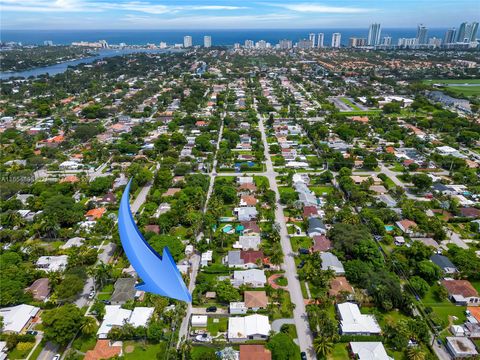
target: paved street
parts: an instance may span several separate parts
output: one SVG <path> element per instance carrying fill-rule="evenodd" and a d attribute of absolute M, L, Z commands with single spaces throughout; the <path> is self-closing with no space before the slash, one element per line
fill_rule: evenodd
<path fill-rule="evenodd" d="M 275 191 L 277 202 L 277 207 L 275 212 L 276 220 L 279 225 L 280 229 L 281 244 L 284 255 L 284 263 L 283 267 L 285 271 L 288 282 L 288 287 L 292 303 L 295 304 L 294 315 L 294 320 L 297 331 L 299 344 L 301 351 L 305 351 L 309 359 L 316 359 L 316 355 L 313 350 L 313 338 L 309 326 L 303 297 L 299 281 L 297 275 L 296 266 L 294 260 L 294 256 L 288 234 L 284 216 L 283 209 L 279 202 L 280 196 L 276 180 L 276 174 L 273 168 L 265 131 L 263 118 L 259 116 L 259 126 L 265 151 L 267 171 L 265 174 L 269 181 L 271 190 Z"/>
<path fill-rule="evenodd" d="M 222 121 L 218 137 L 217 142 L 215 157 L 213 161 L 212 168 L 210 174 L 209 173 L 210 179 L 209 188 L 207 194 L 203 210 L 204 215 L 207 210 L 207 205 L 213 191 L 214 183 L 216 175 L 217 160 L 216 155 L 218 151 L 220 146 L 220 142 L 222 138 L 224 125 Z M 186 313 L 184 317 L 180 326 L 177 347 L 178 348 L 183 340 L 187 337 L 190 318 L 192 311 L 192 304 L 188 302 Z M 196 278 L 201 260 L 200 255 L 194 254 L 191 259 L 192 266 L 192 270 L 190 276 L 190 280 L 188 288 L 189 292 L 192 294 L 195 288 Z M 203 232 L 197 238 L 198 242 L 203 236 Z"/>
<path fill-rule="evenodd" d="M 36 360 L 52 360 L 52 358 L 56 355 L 58 350 L 58 346 L 50 342 L 47 342 L 45 346 L 39 355 Z"/>

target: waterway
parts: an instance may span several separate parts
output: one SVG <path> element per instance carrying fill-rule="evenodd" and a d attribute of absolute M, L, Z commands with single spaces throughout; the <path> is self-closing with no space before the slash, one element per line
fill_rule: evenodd
<path fill-rule="evenodd" d="M 73 67 L 82 64 L 94 63 L 95 61 L 109 57 L 126 55 L 136 53 L 163 53 L 173 51 L 183 51 L 176 49 L 162 49 L 130 48 L 125 48 L 123 49 L 106 49 L 96 50 L 97 54 L 95 55 L 79 59 L 70 60 L 55 64 L 17 72 L 0 72 L 0 79 L 3 80 L 13 77 L 20 77 L 27 78 L 32 76 L 36 77 L 47 74 L 54 75 L 65 72 L 69 67 Z"/>

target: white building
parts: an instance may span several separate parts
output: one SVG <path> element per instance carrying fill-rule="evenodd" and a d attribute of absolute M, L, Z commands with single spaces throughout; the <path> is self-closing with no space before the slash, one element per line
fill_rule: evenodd
<path fill-rule="evenodd" d="M 339 33 L 333 33 L 332 36 L 332 45 L 331 43 L 332 48 L 340 48 L 341 44 L 341 34 Z"/>
<path fill-rule="evenodd" d="M 475 344 L 469 339 L 465 337 L 446 337 L 446 345 L 447 349 L 450 353 L 454 359 L 467 358 L 476 358 L 476 355 L 478 355 Z"/>
<path fill-rule="evenodd" d="M 333 254 L 329 252 L 321 252 L 320 255 L 322 262 L 322 270 L 332 270 L 334 271 L 336 275 L 344 275 L 345 271 L 343 265 L 338 258 Z"/>
<path fill-rule="evenodd" d="M 206 315 L 192 315 L 191 320 L 191 326 L 194 327 L 206 327 L 207 325 L 208 320 L 208 316 Z"/>
<path fill-rule="evenodd" d="M 380 342 L 351 342 L 349 343 L 352 353 L 356 355 L 355 359 L 362 360 L 393 360 L 393 358 L 388 355 L 382 343 Z"/>
<path fill-rule="evenodd" d="M 42 256 L 38 259 L 36 263 L 37 269 L 47 271 L 45 272 L 61 271 L 65 270 L 66 267 L 68 263 L 68 256 L 66 255 L 61 255 L 59 256 Z"/>
<path fill-rule="evenodd" d="M 201 254 L 201 267 L 208 266 L 209 262 L 213 261 L 212 260 L 213 255 L 213 251 L 211 250 L 209 250 Z"/>
<path fill-rule="evenodd" d="M 268 338 L 269 333 L 271 329 L 267 316 L 255 314 L 256 315 L 252 315 L 243 317 L 230 317 L 228 323 L 228 340 L 232 342 L 242 342 L 248 340 L 264 340 Z"/>
<path fill-rule="evenodd" d="M 230 302 L 229 306 L 229 310 L 230 314 L 236 314 L 234 315 L 242 314 L 246 314 L 248 309 L 247 308 L 244 302 Z"/>
<path fill-rule="evenodd" d="M 183 45 L 186 49 L 187 48 L 192 46 L 192 37 L 190 36 L 184 36 Z"/>
<path fill-rule="evenodd" d="M 347 303 L 337 304 L 337 309 L 341 320 L 340 325 L 341 333 L 347 335 L 372 335 L 381 333 L 381 329 L 376 320 L 374 315 L 368 314 L 362 314 L 359 309 L 358 305 L 354 304 L 355 303 L 345 302 Z"/>
<path fill-rule="evenodd" d="M 261 240 L 260 236 L 256 235 L 240 235 L 239 238 L 238 244 L 235 244 L 234 247 L 245 250 L 258 250 L 261 242 Z"/>
<path fill-rule="evenodd" d="M 204 36 L 204 46 L 205 48 L 209 48 L 213 45 L 212 44 L 211 36 Z"/>
<path fill-rule="evenodd" d="M 139 327 L 141 326 L 146 327 L 154 311 L 154 307 L 136 307 L 134 310 L 122 309 L 120 305 L 107 305 L 105 308 L 105 316 L 97 332 L 97 337 L 101 339 L 106 339 L 110 330 L 115 327 L 120 327 L 127 323 L 128 323 L 135 327 Z"/>
<path fill-rule="evenodd" d="M 0 315 L 3 319 L 3 327 L 1 330 L 4 332 L 9 332 L 20 333 L 38 313 L 40 310 L 40 308 L 24 304 L 0 309 Z"/>
<path fill-rule="evenodd" d="M 234 271 L 234 275 L 232 281 L 232 285 L 238 287 L 242 285 L 246 285 L 252 287 L 256 287 L 256 288 L 265 286 L 267 280 L 265 275 L 264 270 L 256 269 L 248 269 L 250 270 L 238 271 Z"/>

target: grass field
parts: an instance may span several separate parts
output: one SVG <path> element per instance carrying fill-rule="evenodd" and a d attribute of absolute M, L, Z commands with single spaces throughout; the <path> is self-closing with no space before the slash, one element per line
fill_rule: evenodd
<path fill-rule="evenodd" d="M 157 359 L 157 354 L 165 352 L 165 346 L 163 343 L 155 344 L 148 344 L 144 346 L 138 343 L 132 342 L 124 342 L 124 350 L 123 358 L 126 360 L 136 360 L 153 359 Z M 125 350 L 129 346 L 134 346 L 133 352 L 127 353 Z"/>
<path fill-rule="evenodd" d="M 331 186 L 309 186 L 310 190 L 314 192 L 317 196 L 321 196 L 324 193 L 329 194 L 335 189 Z"/>
<path fill-rule="evenodd" d="M 329 360 L 342 360 L 349 359 L 349 353 L 347 348 L 348 344 L 346 343 L 336 343 L 332 352 L 328 357 Z"/>
<path fill-rule="evenodd" d="M 341 98 L 340 100 L 345 104 L 348 106 L 349 106 L 353 109 L 357 111 L 361 110 L 358 106 L 351 102 L 349 99 L 345 98 Z"/>
<path fill-rule="evenodd" d="M 431 289 L 422 300 L 423 306 L 432 308 L 432 313 L 434 318 L 436 317 L 440 320 L 445 324 L 449 323 L 450 316 L 453 316 L 457 318 L 452 322 L 455 324 L 462 324 L 466 321 L 466 317 L 465 313 L 466 307 L 462 306 L 458 306 L 454 304 L 447 299 L 440 301 L 436 300 L 433 295 Z"/>
<path fill-rule="evenodd" d="M 445 88 L 459 95 L 461 94 L 465 96 L 480 96 L 480 79 L 434 79 L 432 80 L 425 80 L 424 82 L 428 84 L 437 84 L 446 85 Z M 461 84 L 473 84 L 477 86 L 461 86 Z M 460 86 L 455 86 L 456 83 Z"/>
<path fill-rule="evenodd" d="M 359 110 L 355 110 L 353 111 L 349 111 L 341 112 L 342 115 L 349 116 L 371 116 L 379 114 L 383 111 L 381 110 L 364 110 L 366 111 Z"/>
<path fill-rule="evenodd" d="M 207 329 L 211 336 L 217 336 L 218 332 L 226 332 L 227 330 L 228 322 L 228 318 L 215 318 L 209 317 L 208 320 L 207 325 Z"/>

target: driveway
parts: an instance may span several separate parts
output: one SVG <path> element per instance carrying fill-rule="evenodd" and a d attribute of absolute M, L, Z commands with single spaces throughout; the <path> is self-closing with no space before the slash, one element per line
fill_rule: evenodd
<path fill-rule="evenodd" d="M 280 319 L 274 320 L 271 324 L 271 328 L 274 332 L 279 333 L 282 326 L 282 325 L 287 324 L 295 324 L 295 320 L 293 319 L 289 319 L 283 318 L 285 319 Z"/>

